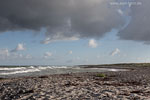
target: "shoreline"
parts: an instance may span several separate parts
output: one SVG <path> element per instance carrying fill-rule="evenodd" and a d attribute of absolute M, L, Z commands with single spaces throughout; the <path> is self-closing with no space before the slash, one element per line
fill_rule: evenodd
<path fill-rule="evenodd" d="M 0 99 L 5 100 L 11 99 L 12 100 L 18 100 L 22 99 L 26 100 L 30 99 L 35 100 L 122 100 L 148 100 L 150 97 L 150 67 L 144 66 L 140 67 L 134 66 L 127 66 L 128 68 L 132 70 L 127 71 L 115 72 L 95 72 L 77 73 L 61 74 L 49 75 L 34 77 L 26 77 L 6 79 L 0 79 Z M 99 74 L 103 74 L 106 76 L 102 77 L 97 76 Z M 116 67 L 112 67 L 115 68 L 127 68 L 118 66 Z M 94 66 L 100 68 L 100 66 Z M 89 67 L 90 68 L 91 64 Z M 109 67 L 110 68 L 113 66 Z"/>

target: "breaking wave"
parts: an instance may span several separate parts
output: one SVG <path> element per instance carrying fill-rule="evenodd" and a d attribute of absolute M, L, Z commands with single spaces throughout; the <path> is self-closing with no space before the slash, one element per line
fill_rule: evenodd
<path fill-rule="evenodd" d="M 41 71 L 38 69 L 29 69 L 25 70 L 17 71 L 12 72 L 8 72 L 0 73 L 0 75 L 7 75 L 16 74 L 23 73 L 36 72 Z"/>
<path fill-rule="evenodd" d="M 0 75 L 8 75 L 15 74 L 28 73 L 35 72 L 39 72 L 43 70 L 52 69 L 65 69 L 69 67 L 66 66 L 31 66 L 27 67 L 17 67 L 13 68 L 9 67 L 11 68 L 5 67 L 1 67 L 0 70 L 1 71 Z"/>
<path fill-rule="evenodd" d="M 1 72 L 3 70 L 18 70 L 27 69 L 24 67 L 19 67 L 21 68 L 16 67 L 18 68 L 0 68 Z"/>
<path fill-rule="evenodd" d="M 25 67 L 0 67 L 0 76 L 18 76 L 22 75 L 20 76 L 25 75 L 25 76 L 28 75 L 42 75 L 57 74 L 70 73 L 85 72 L 99 72 L 114 71 L 127 71 L 123 69 L 117 69 L 101 68 L 83 68 L 76 66 L 75 67 L 71 66 L 27 66 Z"/>

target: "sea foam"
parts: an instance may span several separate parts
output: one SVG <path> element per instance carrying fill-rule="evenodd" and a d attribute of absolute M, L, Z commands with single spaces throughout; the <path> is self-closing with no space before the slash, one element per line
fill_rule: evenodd
<path fill-rule="evenodd" d="M 21 70 L 17 71 L 9 72 L 0 73 L 0 75 L 8 75 L 15 74 L 24 73 L 35 72 L 39 72 L 41 70 L 37 69 L 27 69 L 25 70 Z"/>

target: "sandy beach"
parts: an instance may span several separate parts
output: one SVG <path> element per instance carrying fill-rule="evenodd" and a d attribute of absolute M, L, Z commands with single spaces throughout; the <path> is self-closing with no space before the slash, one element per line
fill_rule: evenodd
<path fill-rule="evenodd" d="M 5 79 L 1 78 L 0 83 L 0 99 L 3 100 L 149 100 L 150 98 L 150 67 L 141 64 L 135 65 L 137 64 L 133 64 L 129 65 L 117 65 L 115 68 L 123 68 L 128 69 L 128 71 L 114 72 L 108 72 L 98 73 L 94 72 L 88 73 L 90 72 L 84 73 L 74 73 L 64 74 L 50 75 L 34 77 L 25 77 L 17 78 Z M 99 68 L 103 67 L 98 65 L 96 66 L 92 65 L 94 66 L 86 66 L 86 68 L 90 68 L 92 67 Z M 106 66 L 108 67 L 112 67 L 114 68 L 114 66 Z"/>

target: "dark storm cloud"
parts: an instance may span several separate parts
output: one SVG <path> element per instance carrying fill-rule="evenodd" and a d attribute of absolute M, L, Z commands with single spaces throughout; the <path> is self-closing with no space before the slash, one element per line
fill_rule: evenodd
<path fill-rule="evenodd" d="M 111 31 L 112 28 L 119 28 L 124 25 L 124 21 L 121 16 L 118 12 L 117 7 L 112 7 L 108 4 L 114 0 L 0 0 L 0 32 L 9 31 L 22 30 L 26 29 L 38 31 L 42 28 L 46 28 L 47 29 L 46 36 L 48 41 L 63 39 L 61 40 L 71 39 L 76 37 L 80 38 L 91 37 L 95 37 L 99 38 L 101 37 L 107 32 Z"/>
<path fill-rule="evenodd" d="M 67 1 L 69 0 L 0 0 L 0 29 L 1 31 L 14 30 L 29 29 L 38 30 L 42 27 L 48 27 L 46 26 L 55 27 L 62 25 L 66 16 L 68 2 Z"/>
<path fill-rule="evenodd" d="M 118 34 L 118 36 L 122 39 L 129 40 L 142 41 L 146 43 L 149 43 L 150 41 L 150 0 L 136 0 L 136 2 L 140 2 L 143 4 L 139 5 L 136 5 L 131 7 L 131 11 L 129 15 L 131 16 L 131 21 L 127 27 Z"/>
<path fill-rule="evenodd" d="M 113 28 L 119 28 L 119 26 L 123 25 L 123 21 L 122 17 L 117 11 L 117 9 L 111 9 L 111 6 L 108 4 L 113 0 L 91 0 L 93 1 L 87 0 L 74 0 L 74 8 L 72 13 L 71 14 L 71 20 L 72 30 L 75 31 L 82 33 L 80 35 L 83 37 L 101 36 L 112 29 Z"/>

